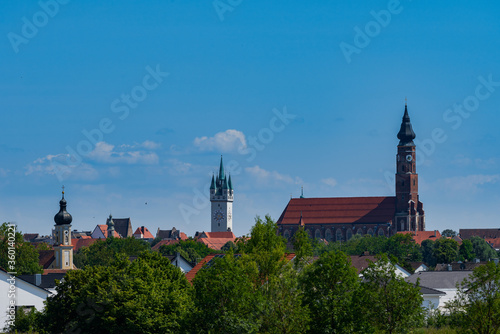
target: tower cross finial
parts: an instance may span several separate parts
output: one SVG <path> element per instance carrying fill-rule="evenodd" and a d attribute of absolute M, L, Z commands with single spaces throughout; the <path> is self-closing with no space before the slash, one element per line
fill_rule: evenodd
<path fill-rule="evenodd" d="M 405 95 L 405 106 L 407 106 L 407 97 Z"/>

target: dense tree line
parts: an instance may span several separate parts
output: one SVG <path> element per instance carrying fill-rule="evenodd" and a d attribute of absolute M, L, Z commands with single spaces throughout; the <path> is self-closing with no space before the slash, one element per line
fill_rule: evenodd
<path fill-rule="evenodd" d="M 117 252 L 107 265 L 87 265 L 83 270 L 71 271 L 57 287 L 57 295 L 48 298 L 44 312 L 19 313 L 15 329 L 22 331 L 34 330 L 43 333 L 77 332 L 82 333 L 219 333 L 369 333 L 376 332 L 401 333 L 420 325 L 423 319 L 419 287 L 409 284 L 394 274 L 394 268 L 387 257 L 382 257 L 365 271 L 365 280 L 361 279 L 351 265 L 349 256 L 339 250 L 326 251 L 311 265 L 312 247 L 308 238 L 301 238 L 305 232 L 298 233 L 295 239 L 298 257 L 293 262 L 287 257 L 286 240 L 276 234 L 276 224 L 267 216 L 264 220 L 258 219 L 252 229 L 250 238 L 239 242 L 237 255 L 230 249 L 225 255 L 216 258 L 198 273 L 191 285 L 182 273 L 157 252 L 143 251 L 136 260 L 130 261 L 126 254 Z"/>
<path fill-rule="evenodd" d="M 267 216 L 263 219 L 257 218 L 249 237 L 227 247 L 225 256 L 218 256 L 200 270 L 192 283 L 162 255 L 170 252 L 196 250 L 200 257 L 206 250 L 189 242 L 180 243 L 177 248 L 167 247 L 155 253 L 143 241 L 131 239 L 107 239 L 82 248 L 80 258 L 82 270 L 70 271 L 57 287 L 57 295 L 48 298 L 43 312 L 19 310 L 13 331 L 47 333 L 314 333 L 404 333 L 427 327 L 452 327 L 461 332 L 496 333 L 500 327 L 500 268 L 492 262 L 475 270 L 472 278 L 462 284 L 456 301 L 448 305 L 447 313 L 436 311 L 426 312 L 421 308 L 422 300 L 419 286 L 407 283 L 395 273 L 394 263 L 404 264 L 430 256 L 441 259 L 472 258 L 484 251 L 483 257 L 491 255 L 480 238 L 457 246 L 452 239 L 441 239 L 421 247 L 415 244 L 408 235 L 396 235 L 389 238 L 365 236 L 357 236 L 347 242 L 324 244 L 311 240 L 302 228 L 296 233 L 290 243 L 276 233 L 277 225 Z M 361 278 L 351 264 L 349 254 L 358 255 L 365 251 L 380 255 L 375 263 L 370 264 Z M 296 257 L 290 262 L 289 249 L 292 243 Z M 138 257 L 131 262 L 130 256 Z"/>

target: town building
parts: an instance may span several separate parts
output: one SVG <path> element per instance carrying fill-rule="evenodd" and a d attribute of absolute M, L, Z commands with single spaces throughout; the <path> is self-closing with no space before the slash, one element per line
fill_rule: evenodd
<path fill-rule="evenodd" d="M 395 196 L 365 197 L 306 198 L 291 198 L 277 222 L 279 233 L 289 240 L 301 225 L 311 237 L 331 241 L 342 241 L 349 240 L 354 234 L 369 235 L 389 236 L 401 231 L 407 231 L 414 232 L 425 231 L 425 216 L 422 203 L 419 199 L 418 188 L 418 175 L 416 169 L 416 147 L 413 141 L 416 136 L 412 127 L 406 103 L 400 129 L 397 135 L 399 142 L 397 146 L 395 185 Z"/>
<path fill-rule="evenodd" d="M 221 232 L 232 231 L 233 225 L 232 207 L 234 198 L 234 194 L 231 177 L 225 174 L 222 157 L 221 156 L 220 167 L 217 176 L 212 175 L 210 190 L 211 212 L 211 232 Z"/>

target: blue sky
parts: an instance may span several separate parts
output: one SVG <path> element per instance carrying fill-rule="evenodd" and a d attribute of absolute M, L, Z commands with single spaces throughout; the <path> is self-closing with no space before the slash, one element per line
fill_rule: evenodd
<path fill-rule="evenodd" d="M 320 1 L 294 2 L 225 0 L 215 1 L 3 1 L 0 13 L 0 42 L 2 74 L 0 78 L 0 220 L 16 222 L 22 232 L 50 233 L 64 183 L 74 229 L 91 230 L 111 213 L 116 217 L 132 217 L 133 228 L 144 225 L 154 233 L 158 227 L 168 230 L 173 226 L 189 234 L 210 229 L 209 182 L 222 154 L 235 186 L 234 230 L 237 235 L 248 233 L 256 215 L 270 214 L 277 220 L 291 196 L 298 197 L 303 186 L 306 197 L 394 195 L 393 179 L 398 132 L 406 96 L 413 127 L 417 135 L 420 197 L 426 211 L 427 229 L 499 227 L 500 177 L 499 139 L 500 109 L 500 4 L 494 2 L 374 1 Z"/>

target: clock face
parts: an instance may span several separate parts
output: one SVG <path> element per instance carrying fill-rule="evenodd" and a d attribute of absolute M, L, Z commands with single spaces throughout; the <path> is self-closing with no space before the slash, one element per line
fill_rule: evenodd
<path fill-rule="evenodd" d="M 407 155 L 406 158 L 407 161 L 410 162 L 412 161 L 412 155 Z"/>
<path fill-rule="evenodd" d="M 224 213 L 222 211 L 218 210 L 217 209 L 214 213 L 214 220 L 218 222 L 222 222 L 224 219 Z"/>

